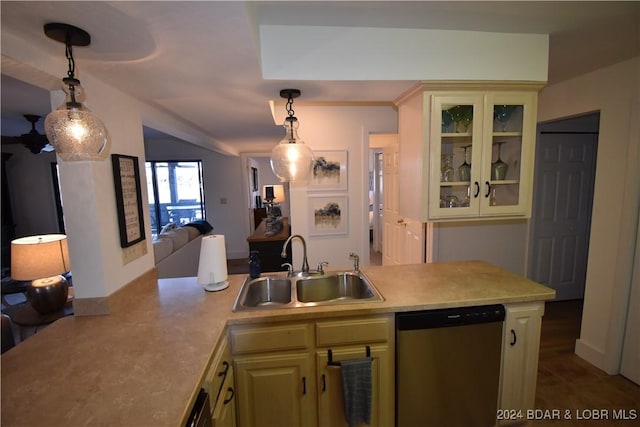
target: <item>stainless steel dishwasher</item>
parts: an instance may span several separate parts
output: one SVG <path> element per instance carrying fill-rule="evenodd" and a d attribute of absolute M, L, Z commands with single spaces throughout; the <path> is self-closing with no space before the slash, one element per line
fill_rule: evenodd
<path fill-rule="evenodd" d="M 505 312 L 503 305 L 480 306 L 400 313 L 396 313 L 396 427 L 442 427 L 489 427 L 495 425 L 498 400 L 503 324 Z"/>

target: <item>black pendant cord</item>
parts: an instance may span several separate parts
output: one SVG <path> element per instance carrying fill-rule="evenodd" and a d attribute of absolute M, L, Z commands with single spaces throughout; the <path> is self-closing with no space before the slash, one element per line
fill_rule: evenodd
<path fill-rule="evenodd" d="M 73 57 L 72 46 L 70 39 L 66 41 L 66 44 L 65 55 L 68 61 L 68 77 L 71 79 L 75 79 L 74 75 L 75 73 L 75 62 Z"/>
<path fill-rule="evenodd" d="M 294 136 L 294 131 L 293 124 L 296 119 L 294 115 L 295 114 L 293 108 L 293 96 L 290 94 L 288 98 L 286 107 L 288 115 L 287 121 L 288 120 L 290 124 L 290 138 L 289 143 L 295 143 Z"/>
<path fill-rule="evenodd" d="M 67 78 L 62 80 L 67 84 L 69 89 L 69 93 L 71 100 L 71 106 L 76 106 L 78 105 L 75 94 L 75 86 L 79 84 L 79 81 L 75 77 L 75 62 L 73 56 L 72 48 L 72 44 L 70 38 L 67 38 L 66 42 L 65 55 L 68 61 L 68 67 Z"/>

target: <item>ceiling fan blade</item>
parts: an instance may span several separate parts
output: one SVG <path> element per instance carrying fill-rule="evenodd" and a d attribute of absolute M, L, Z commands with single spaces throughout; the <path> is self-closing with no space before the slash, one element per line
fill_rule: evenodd
<path fill-rule="evenodd" d="M 12 144 L 21 143 L 34 154 L 38 154 L 42 151 L 53 151 L 53 147 L 50 145 L 46 135 L 43 135 L 38 132 L 35 127 L 35 123 L 39 120 L 41 116 L 26 114 L 24 114 L 25 119 L 31 123 L 31 130 L 27 133 L 17 136 L 2 136 L 2 144 Z"/>
<path fill-rule="evenodd" d="M 6 136 L 2 135 L 1 138 L 1 143 L 4 144 L 17 144 L 22 143 L 21 137 L 11 136 Z"/>

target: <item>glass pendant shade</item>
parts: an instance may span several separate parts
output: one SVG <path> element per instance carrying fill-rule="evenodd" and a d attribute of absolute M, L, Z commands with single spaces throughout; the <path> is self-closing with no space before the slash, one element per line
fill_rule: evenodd
<path fill-rule="evenodd" d="M 87 108 L 74 98 L 80 94 L 81 89 L 79 85 L 74 86 L 74 95 L 67 85 L 63 85 L 66 95 L 65 101 L 55 110 L 48 115 L 45 120 L 45 132 L 49 141 L 61 159 L 66 161 L 99 160 L 107 142 L 107 131 L 101 120 Z"/>
<path fill-rule="evenodd" d="M 303 141 L 298 138 L 297 133 L 298 123 L 296 117 L 288 117 L 285 121 L 286 136 L 272 149 L 271 160 L 271 167 L 276 176 L 283 182 L 305 182 L 309 179 L 313 166 L 314 158 L 312 150 Z"/>

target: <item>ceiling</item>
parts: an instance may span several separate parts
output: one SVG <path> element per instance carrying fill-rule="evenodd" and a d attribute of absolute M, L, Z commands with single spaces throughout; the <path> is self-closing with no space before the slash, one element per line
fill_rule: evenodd
<path fill-rule="evenodd" d="M 277 99 L 280 88 L 293 87 L 303 90 L 297 102 L 390 102 L 417 82 L 413 81 L 296 81 L 266 80 L 261 77 L 258 25 L 306 25 L 456 30 L 549 34 L 549 84 L 554 83 L 640 55 L 640 1 L 571 2 L 395 1 L 351 2 L 341 1 L 227 2 L 221 1 L 33 2 L 1 1 L 1 35 L 11 34 L 47 52 L 58 49 L 62 66 L 66 66 L 63 46 L 44 37 L 42 26 L 48 22 L 64 22 L 81 27 L 92 35 L 90 47 L 73 49 L 80 80 L 83 70 L 149 105 L 169 113 L 197 131 L 238 152 L 270 149 L 283 133 L 274 123 L 267 101 Z M 59 81 L 50 76 L 25 79 L 29 85 L 13 77 L 28 70 L 3 55 L 2 60 L 1 100 L 2 135 L 17 135 L 27 132 L 30 125 L 21 115 L 26 113 L 44 115 L 50 111 L 49 90 L 59 88 Z M 159 133 L 145 127 L 145 138 L 159 137 Z M 282 61 L 287 61 L 286 46 L 282 46 Z M 87 92 L 87 104 L 91 107 L 91 94 Z"/>

